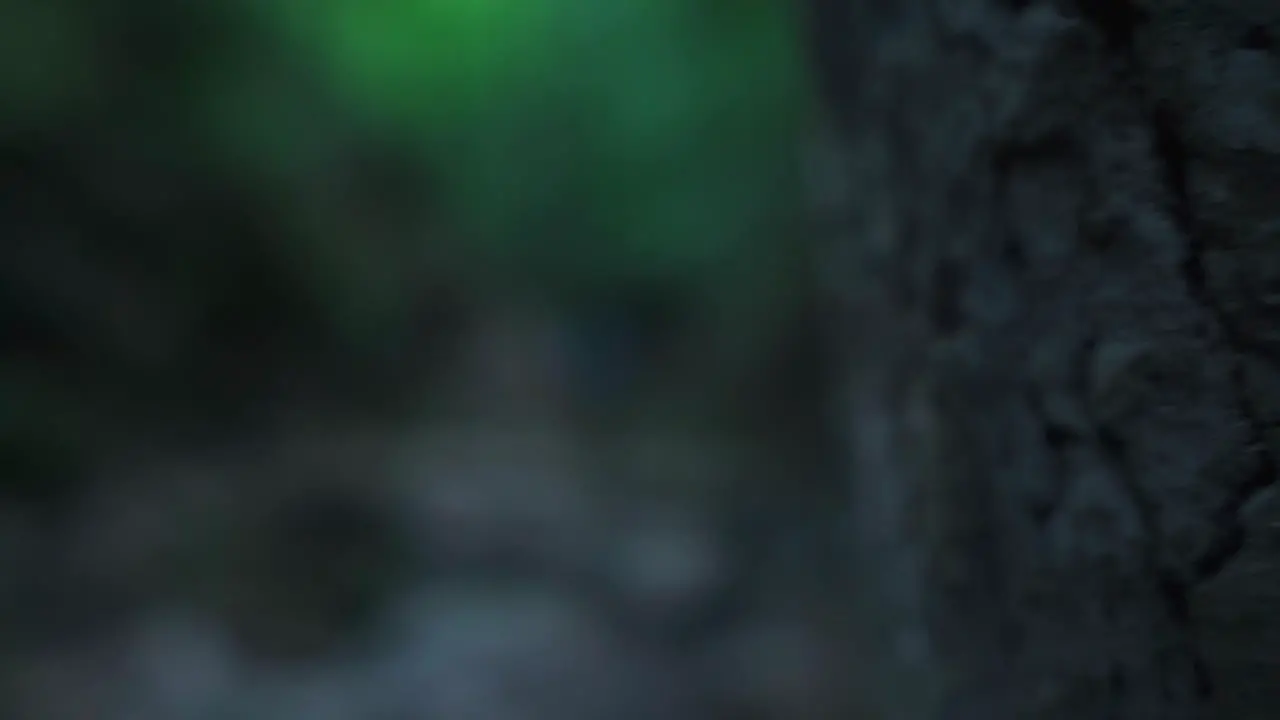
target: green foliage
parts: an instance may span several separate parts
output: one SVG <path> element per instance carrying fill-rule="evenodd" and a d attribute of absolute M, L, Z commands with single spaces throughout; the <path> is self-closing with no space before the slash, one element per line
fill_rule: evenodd
<path fill-rule="evenodd" d="M 33 125 L 51 120 L 83 104 L 93 95 L 98 77 L 92 55 L 92 46 L 85 16 L 81 13 L 67 12 L 64 2 L 14 2 L 6 7 L 0 20 L 0 131 L 11 131 L 22 125 Z"/>
<path fill-rule="evenodd" d="M 135 81 L 134 96 L 155 95 L 134 112 L 176 118 L 183 148 L 204 148 L 219 163 L 232 166 L 240 181 L 276 198 L 316 253 L 320 285 L 349 286 L 334 273 L 364 277 L 341 295 L 400 297 L 386 285 L 396 273 L 357 271 L 351 255 L 369 250 L 347 237 L 325 237 L 333 199 L 313 195 L 314 179 L 333 166 L 336 148 L 361 142 L 372 133 L 399 137 L 406 163 L 430 164 L 442 196 L 436 206 L 446 214 L 473 265 L 567 288 L 608 287 L 619 282 L 749 282 L 727 269 L 782 267 L 776 256 L 795 210 L 794 141 L 807 108 L 794 19 L 787 3 L 704 0 L 621 0 L 589 4 L 567 0 L 389 0 L 385 2 L 272 0 L 192 13 L 196 25 L 218 14 L 224 37 L 183 57 L 155 57 L 147 64 L 170 73 L 165 88 L 148 76 L 111 77 L 131 71 L 102 56 L 104 17 L 162 15 L 156 2 L 118 0 L 110 13 L 73 0 L 17 4 L 0 27 L 0 87 L 6 124 L 33 127 L 70 116 L 93 122 L 92 113 L 131 102 L 111 95 Z M 763 254 L 771 260 L 744 264 L 742 256 Z M 191 31 L 173 27 L 175 44 Z"/>
<path fill-rule="evenodd" d="M 612 0 L 596 3 L 561 0 L 286 0 L 177 4 L 156 0 L 48 0 L 10 4 L 0 17 L 0 142 L 5 153 L 36 139 L 31 162 L 59 165 L 41 198 L 9 194 L 0 234 L 60 237 L 55 259 L 95 280 L 80 285 L 70 270 L 57 286 L 77 312 L 31 311 L 32 297 L 4 298 L 0 314 L 32 323 L 59 353 L 92 353 L 103 387 L 119 385 L 133 407 L 151 396 L 178 405 L 220 395 L 217 364 L 244 354 L 229 346 L 260 334 L 283 347 L 282 335 L 334 336 L 312 346 L 387 347 L 413 328 L 413 302 L 441 275 L 536 287 L 566 303 L 587 303 L 637 287 L 677 295 L 723 336 L 726 354 L 747 353 L 785 321 L 796 289 L 796 142 L 808 109 L 803 69 L 790 4 L 747 0 Z M 14 356 L 0 359 L 0 452 L 43 444 L 68 457 L 107 409 L 90 413 L 87 399 L 45 365 Z M 371 157 L 405 177 L 391 194 L 364 169 Z M 21 268 L 5 254 L 0 284 L 22 274 L 39 291 L 45 267 Z M 119 331 L 118 307 L 134 307 L 127 332 Z"/>
<path fill-rule="evenodd" d="M 320 4 L 280 4 L 281 18 L 310 50 L 319 54 L 343 93 L 379 119 L 414 133 L 437 161 L 456 221 L 484 259 L 572 284 L 698 276 L 742 253 L 772 252 L 788 212 L 794 210 L 793 145 L 805 108 L 794 24 L 784 3 L 747 3 L 731 8 L 704 0 L 623 0 L 589 5 L 565 0 L 404 0 L 372 6 L 352 0 L 333 0 Z"/>

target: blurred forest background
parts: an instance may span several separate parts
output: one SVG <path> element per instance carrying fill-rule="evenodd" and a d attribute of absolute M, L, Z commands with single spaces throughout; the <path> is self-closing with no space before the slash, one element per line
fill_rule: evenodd
<path fill-rule="evenodd" d="M 32 463 L 74 460 L 84 452 L 52 449 L 146 427 L 180 433 L 191 423 L 241 423 L 290 387 L 371 410 L 430 401 L 433 393 L 416 387 L 424 368 L 450 326 L 483 305 L 542 306 L 566 325 L 565 348 L 593 399 L 620 400 L 655 362 L 645 352 L 660 345 L 704 344 L 666 358 L 700 366 L 703 377 L 682 386 L 733 395 L 761 393 L 742 383 L 803 302 L 803 220 L 798 168 L 800 133 L 810 113 L 796 26 L 783 4 L 676 0 L 613 3 L 592 11 L 562 0 L 523 3 L 410 0 L 370 8 L 342 2 L 167 5 L 134 0 L 92 4 L 60 0 L 16 5 L 2 31 L 5 171 L 5 448 Z"/>
<path fill-rule="evenodd" d="M 816 507 L 834 508 L 821 466 L 823 372 L 810 287 L 803 158 L 815 116 L 798 23 L 790 3 L 710 0 L 430 0 L 176 3 L 153 0 L 21 0 L 0 10 L 0 533 L 0 594 L 6 718 L 406 717 L 825 717 L 849 682 L 814 668 L 834 667 L 835 630 L 791 588 L 776 602 L 764 599 L 780 571 L 802 584 L 803 558 L 817 558 Z M 351 656 L 350 637 L 374 637 L 397 600 L 438 584 L 403 622 L 434 627 L 413 662 L 386 660 L 375 703 L 327 670 L 253 693 L 232 681 L 237 661 L 293 667 L 303 658 Z M 494 666 L 540 678 L 493 691 Z M 419 680 L 386 689 L 410 665 Z M 492 705 L 513 692 L 518 711 Z M 490 690 L 462 697 L 464 680 Z"/>

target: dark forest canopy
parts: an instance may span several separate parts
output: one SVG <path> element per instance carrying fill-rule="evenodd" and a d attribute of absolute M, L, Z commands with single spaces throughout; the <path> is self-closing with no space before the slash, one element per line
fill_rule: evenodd
<path fill-rule="evenodd" d="M 780 5 L 754 2 L 725 15 L 719 2 L 617 2 L 589 10 L 569 2 L 402 2 L 373 9 L 351 2 L 180 4 L 138 0 L 52 0 L 9 8 L 0 29 L 0 152 L 4 157 L 0 261 L 0 389 L 8 416 L 0 421 L 0 446 L 27 468 L 75 462 L 143 431 L 187 435 L 235 426 L 282 402 L 278 392 L 331 394 L 338 405 L 384 407 L 405 396 L 399 388 L 440 354 L 441 343 L 481 297 L 512 292 L 542 296 L 588 326 L 627 324 L 590 342 L 633 347 L 608 335 L 670 333 L 663 325 L 717 327 L 718 358 L 770 343 L 802 305 L 798 148 L 808 108 L 803 58 L 792 18 Z"/>

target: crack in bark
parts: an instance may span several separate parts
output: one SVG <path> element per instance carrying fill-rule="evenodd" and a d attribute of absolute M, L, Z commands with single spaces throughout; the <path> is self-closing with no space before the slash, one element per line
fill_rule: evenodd
<path fill-rule="evenodd" d="M 1250 433 L 1249 447 L 1257 456 L 1258 466 L 1251 477 L 1235 490 L 1228 507 L 1230 526 L 1219 543 L 1211 547 L 1198 565 L 1195 582 L 1203 582 L 1216 576 L 1243 547 L 1244 538 L 1238 515 L 1240 510 L 1258 492 L 1275 482 L 1280 468 L 1280 463 L 1266 444 L 1265 430 L 1268 425 L 1250 399 L 1243 356 L 1253 354 L 1274 362 L 1276 358 L 1240 330 L 1214 297 L 1210 287 L 1205 264 L 1207 241 L 1195 218 L 1188 177 L 1189 154 L 1179 134 L 1177 117 L 1169 106 L 1157 105 L 1151 112 L 1151 126 L 1154 134 L 1156 155 L 1164 167 L 1164 180 L 1171 197 L 1171 213 L 1176 224 L 1188 243 L 1187 254 L 1182 263 L 1183 277 L 1191 297 L 1208 312 L 1222 330 L 1228 349 L 1232 354 L 1231 382 L 1236 403 Z"/>
<path fill-rule="evenodd" d="M 1117 481 L 1136 510 L 1146 541 L 1143 546 L 1146 566 L 1154 576 L 1159 594 L 1170 614 L 1170 618 L 1178 627 L 1190 629 L 1193 625 L 1190 608 L 1190 584 L 1163 566 L 1160 560 L 1159 542 L 1163 535 L 1158 508 L 1133 473 L 1124 441 L 1112 430 L 1099 424 L 1097 439 L 1102 452 L 1115 472 Z M 1213 695 L 1212 681 L 1203 655 L 1194 642 L 1188 639 L 1186 649 L 1193 671 L 1196 693 L 1204 699 Z"/>
<path fill-rule="evenodd" d="M 1239 512 L 1257 492 L 1274 483 L 1280 471 L 1280 462 L 1266 444 L 1266 423 L 1250 399 L 1243 356 L 1252 354 L 1274 362 L 1277 358 L 1239 329 L 1212 293 L 1205 264 L 1208 242 L 1196 219 L 1189 183 L 1190 156 L 1180 131 L 1180 119 L 1168 104 L 1145 100 L 1144 107 L 1154 142 L 1153 152 L 1162 169 L 1162 180 L 1170 201 L 1168 210 L 1187 247 L 1181 270 L 1189 295 L 1220 327 L 1231 358 L 1230 381 L 1235 404 L 1250 433 L 1248 451 L 1256 454 L 1257 466 L 1250 478 L 1232 490 L 1232 495 L 1213 525 L 1220 533 L 1193 566 L 1191 579 L 1178 578 L 1157 564 L 1161 589 L 1176 621 L 1189 629 L 1193 624 L 1189 608 L 1189 594 L 1196 585 L 1212 579 L 1238 555 L 1246 541 Z M 1083 19 L 1095 27 L 1106 40 L 1109 51 L 1124 58 L 1130 65 L 1138 62 L 1134 52 L 1137 37 L 1148 17 L 1133 1 L 1077 0 L 1076 5 Z M 1194 643 L 1190 649 L 1200 696 L 1211 697 L 1212 689 L 1202 653 Z M 1134 482 L 1129 490 L 1143 513 L 1155 521 L 1154 509 Z M 1107 440 L 1111 452 L 1124 452 L 1118 437 Z"/>
<path fill-rule="evenodd" d="M 1275 482 L 1280 463 L 1265 443 L 1265 423 L 1250 399 L 1242 355 L 1255 354 L 1275 361 L 1273 356 L 1238 329 L 1212 294 L 1205 263 L 1207 241 L 1196 220 L 1189 184 L 1189 154 L 1181 136 L 1178 117 L 1167 104 L 1142 101 L 1153 140 L 1153 152 L 1162 172 L 1162 182 L 1169 196 L 1171 217 L 1188 246 L 1181 268 L 1184 282 L 1193 301 L 1206 310 L 1220 328 L 1232 358 L 1230 376 L 1233 399 L 1250 432 L 1249 451 L 1256 454 L 1258 466 L 1251 477 L 1234 490 L 1226 506 L 1212 525 L 1220 533 L 1193 565 L 1191 578 L 1181 578 L 1160 564 L 1158 551 L 1153 544 L 1150 562 L 1173 620 L 1188 630 L 1194 625 L 1190 610 L 1190 593 L 1195 586 L 1216 576 L 1242 550 L 1245 538 L 1239 514 L 1243 506 L 1260 490 Z M 1131 67 L 1138 64 L 1134 46 L 1148 15 L 1131 0 L 1078 0 L 1075 4 L 1082 18 L 1100 32 L 1110 53 L 1120 57 Z M 1157 508 L 1134 477 L 1126 472 L 1123 440 L 1109 429 L 1099 427 L 1099 440 L 1110 459 L 1116 463 L 1120 480 L 1138 509 L 1146 532 L 1155 544 L 1161 537 Z M 1189 649 L 1198 695 L 1208 699 L 1214 691 L 1201 648 L 1191 640 Z"/>
<path fill-rule="evenodd" d="M 1043 528 L 1051 522 L 1061 507 L 1070 485 L 1065 469 L 1066 453 L 1070 447 L 1082 440 L 1079 434 L 1069 427 L 1051 419 L 1040 393 L 1033 390 L 1027 393 L 1027 402 L 1032 413 L 1037 418 L 1043 439 L 1054 459 L 1052 485 L 1043 501 L 1033 503 L 1030 509 L 1033 519 L 1039 528 Z"/>
<path fill-rule="evenodd" d="M 1190 629 L 1193 624 L 1190 609 L 1190 592 L 1193 585 L 1162 565 L 1160 544 L 1163 534 L 1161 518 L 1157 504 L 1136 476 L 1126 443 L 1117 431 L 1103 422 L 1089 417 L 1088 429 L 1072 427 L 1052 418 L 1040 393 L 1032 392 L 1029 398 L 1030 405 L 1042 428 L 1045 440 L 1055 457 L 1057 467 L 1062 469 L 1066 453 L 1072 447 L 1091 446 L 1100 452 L 1106 465 L 1112 472 L 1117 485 L 1137 516 L 1142 538 L 1141 560 L 1169 614 L 1169 619 L 1180 628 Z M 1090 383 L 1089 362 L 1100 338 L 1087 337 L 1074 354 L 1069 390 L 1077 394 L 1084 392 Z M 1185 649 L 1192 669 L 1195 693 L 1202 698 L 1211 697 L 1213 690 L 1206 662 L 1193 640 L 1187 639 Z M 1069 488 L 1069 480 L 1064 478 L 1043 514 L 1045 522 L 1055 514 Z M 1120 685 L 1124 686 L 1124 678 L 1120 675 Z M 1166 697 L 1173 698 L 1172 693 L 1166 692 Z"/>
<path fill-rule="evenodd" d="M 1130 0 L 1075 0 L 1075 8 L 1083 19 L 1098 30 L 1110 50 L 1129 56 L 1133 53 L 1137 33 L 1140 26 L 1145 20 L 1145 12 Z"/>

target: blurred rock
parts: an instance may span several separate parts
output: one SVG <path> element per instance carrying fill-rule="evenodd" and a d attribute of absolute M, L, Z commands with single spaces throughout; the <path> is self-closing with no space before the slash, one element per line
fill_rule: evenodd
<path fill-rule="evenodd" d="M 500 718 L 514 720 L 596 720 L 692 717 L 685 687 L 657 655 L 619 633 L 597 608 L 560 589 L 521 583 L 477 582 L 430 585 L 404 601 L 388 628 L 391 648 L 372 664 L 368 679 L 372 693 L 379 698 L 376 717 L 440 719 Z"/>
<path fill-rule="evenodd" d="M 737 578 L 733 554 L 716 526 L 679 513 L 658 511 L 639 514 L 617 528 L 618 535 L 606 560 L 606 574 L 620 602 L 626 605 L 630 616 L 661 632 L 677 633 L 703 618 L 708 605 L 721 597 Z"/>
<path fill-rule="evenodd" d="M 848 622 L 840 617 L 849 609 L 814 603 L 795 602 L 763 609 L 737 623 L 733 630 L 720 640 L 709 645 L 700 657 L 709 695 L 721 718 L 767 720 L 871 718 L 861 712 L 859 689 L 861 681 L 851 648 Z"/>
<path fill-rule="evenodd" d="M 431 564 L 444 568 L 470 564 L 522 564 L 537 567 L 583 567 L 589 560 L 599 539 L 600 508 L 589 481 L 590 468 L 583 448 L 562 427 L 534 424 L 495 426 L 463 424 L 431 429 L 400 449 L 394 473 L 404 522 L 412 529 Z"/>

